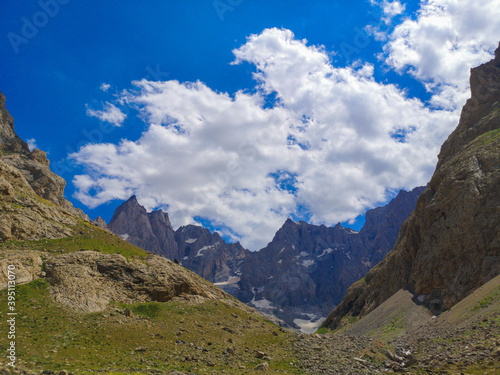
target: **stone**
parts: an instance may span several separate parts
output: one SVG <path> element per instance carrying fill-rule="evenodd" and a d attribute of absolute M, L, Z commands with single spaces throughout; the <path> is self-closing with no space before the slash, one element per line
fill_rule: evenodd
<path fill-rule="evenodd" d="M 265 353 L 261 351 L 257 351 L 255 355 L 255 358 L 259 358 L 260 359 L 265 357 L 266 355 Z"/>
<path fill-rule="evenodd" d="M 270 367 L 268 363 L 266 362 L 264 362 L 254 367 L 254 370 L 257 371 L 270 371 Z"/>

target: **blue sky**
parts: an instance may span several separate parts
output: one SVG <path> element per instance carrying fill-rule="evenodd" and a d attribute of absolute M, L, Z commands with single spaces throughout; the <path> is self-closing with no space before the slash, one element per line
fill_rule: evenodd
<path fill-rule="evenodd" d="M 468 95 L 468 68 L 489 60 L 500 37 L 499 1 L 459 1 L 448 0 L 416 1 L 363 0 L 349 1 L 252 1 L 248 0 L 123 2 L 59 0 L 19 2 L 8 0 L 1 2 L 0 45 L 1 62 L 0 89 L 7 97 L 7 108 L 14 117 L 17 134 L 48 153 L 53 170 L 67 180 L 66 197 L 92 217 L 100 215 L 109 220 L 116 206 L 133 193 L 147 207 L 168 209 L 174 226 L 197 221 L 218 228 L 229 239 L 239 241 L 254 250 L 268 242 L 287 216 L 329 225 L 351 221 L 369 208 L 385 202 L 399 189 L 425 184 L 433 171 L 439 146 L 456 125 L 460 109 Z"/>

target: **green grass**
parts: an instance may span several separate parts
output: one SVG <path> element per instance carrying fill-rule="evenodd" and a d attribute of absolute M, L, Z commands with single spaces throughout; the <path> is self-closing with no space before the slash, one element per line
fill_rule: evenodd
<path fill-rule="evenodd" d="M 157 318 L 162 307 L 162 304 L 158 302 L 145 302 L 147 303 L 142 303 L 134 305 L 129 306 L 130 310 L 134 313 L 138 315 L 151 318 Z"/>
<path fill-rule="evenodd" d="M 472 311 L 477 311 L 481 309 L 483 309 L 489 306 L 495 302 L 498 298 L 500 295 L 500 288 L 497 288 L 494 292 L 487 296 L 476 304 L 472 309 Z"/>
<path fill-rule="evenodd" d="M 282 332 L 271 323 L 217 300 L 209 300 L 197 305 L 188 304 L 177 301 L 162 303 L 154 302 L 125 305 L 113 303 L 103 312 L 87 314 L 74 312 L 52 302 L 48 284 L 43 278 L 17 287 L 17 309 L 18 315 L 16 338 L 17 355 L 24 366 L 40 373 L 44 370 L 59 371 L 63 369 L 81 374 L 103 370 L 102 373 L 119 374 L 146 373 L 148 368 L 166 372 L 175 370 L 200 374 L 220 373 L 224 371 L 229 374 L 250 374 L 252 369 L 263 360 L 255 358 L 255 351 L 261 350 L 271 356 L 271 374 L 302 374 L 290 362 L 297 363 L 297 358 L 290 352 L 292 334 Z M 0 350 L 5 351 L 7 347 L 6 334 L 0 337 Z M 5 289 L 0 294 L 0 306 L 6 306 L 7 294 Z M 3 318 L 0 322 L 0 332 L 6 332 L 7 324 Z M 228 347 L 234 349 L 234 354 L 224 353 Z M 132 311 L 131 317 L 125 314 L 126 307 Z"/>
<path fill-rule="evenodd" d="M 500 136 L 500 129 L 494 129 L 490 131 L 483 134 L 477 138 L 477 141 L 482 145 L 487 145 L 492 143 L 496 141 Z"/>
<path fill-rule="evenodd" d="M 331 332 L 331 331 L 326 328 L 326 327 L 322 327 L 320 328 L 314 333 L 319 334 L 325 334 Z"/>
<path fill-rule="evenodd" d="M 27 250 L 34 250 L 58 253 L 66 253 L 84 250 L 91 250 L 98 251 L 102 253 L 111 254 L 117 253 L 129 258 L 135 257 L 144 258 L 148 256 L 147 252 L 123 240 L 107 231 L 85 222 L 82 220 L 80 224 L 73 228 L 76 235 L 71 237 L 56 239 L 46 239 L 27 241 L 21 241 L 13 240 L 0 243 L 0 250 L 4 249 Z"/>

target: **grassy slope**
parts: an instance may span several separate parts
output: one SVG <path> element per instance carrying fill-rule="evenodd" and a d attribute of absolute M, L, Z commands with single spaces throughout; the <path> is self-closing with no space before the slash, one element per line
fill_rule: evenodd
<path fill-rule="evenodd" d="M 71 237 L 56 239 L 43 239 L 31 241 L 20 241 L 12 240 L 0 244 L 0 250 L 35 250 L 44 251 L 52 253 L 65 253 L 83 250 L 96 250 L 103 253 L 110 254 L 117 253 L 129 258 L 133 257 L 138 258 L 144 258 L 148 256 L 147 252 L 123 240 L 111 233 L 81 220 L 79 224 L 73 231 L 78 234 Z"/>
<path fill-rule="evenodd" d="M 154 302 L 129 306 L 114 304 L 101 313 L 86 314 L 69 311 L 51 300 L 49 284 L 42 278 L 27 284 L 17 286 L 17 355 L 25 367 L 34 370 L 65 370 L 81 373 L 104 369 L 106 373 L 142 373 L 149 369 L 156 369 L 160 371 L 176 370 L 201 374 L 209 373 L 252 374 L 254 366 L 266 360 L 255 358 L 256 351 L 265 351 L 273 373 L 301 374 L 296 368 L 296 359 L 290 351 L 292 334 L 283 332 L 273 324 L 223 301 L 209 300 L 201 304 L 193 305 L 178 299 L 163 303 Z M 0 245 L 0 251 L 11 249 L 41 250 L 55 254 L 81 250 L 95 250 L 105 253 L 119 253 L 129 258 L 145 258 L 148 253 L 95 226 L 82 222 L 77 229 L 77 236 L 53 240 L 23 241 L 10 241 Z M 0 351 L 5 352 L 7 348 L 7 323 L 2 317 L 0 326 Z M 7 291 L 0 291 L 0 306 L 7 307 Z M 5 366 L 8 359 L 1 357 L 0 362 Z M 132 315 L 127 317 L 126 310 L 132 310 Z M 144 352 L 139 348 L 147 348 Z"/>
<path fill-rule="evenodd" d="M 345 333 L 350 334 L 369 336 L 384 341 L 390 341 L 406 334 L 410 331 L 430 321 L 432 315 L 425 307 L 415 304 L 412 300 L 412 295 L 408 291 L 400 290 L 381 305 L 362 319 L 345 329 Z"/>
<path fill-rule="evenodd" d="M 252 373 L 251 369 L 264 360 L 255 358 L 255 351 L 260 350 L 272 357 L 270 363 L 274 373 L 299 373 L 290 362 L 296 361 L 289 353 L 289 334 L 282 332 L 269 322 L 237 309 L 221 301 L 210 300 L 198 305 L 191 305 L 177 301 L 162 303 L 148 303 L 129 306 L 115 305 L 100 313 L 82 314 L 68 311 L 54 304 L 51 300 L 47 282 L 41 279 L 18 287 L 17 308 L 19 312 L 17 327 L 17 340 L 18 356 L 29 369 L 74 370 L 79 373 L 89 370 L 104 369 L 111 373 L 124 372 L 139 373 L 147 369 L 194 371 L 198 374 L 209 373 L 214 370 L 218 373 L 243 374 Z M 6 292 L 2 291 L 0 297 L 0 305 L 6 306 Z M 0 324 L 0 332 L 6 332 L 6 323 L 2 320 Z M 6 340 L 2 337 L 0 350 L 6 351 Z M 223 354 L 228 348 L 234 349 L 234 354 Z M 131 317 L 124 314 L 128 307 L 132 312 Z M 175 343 L 180 339 L 184 343 Z"/>

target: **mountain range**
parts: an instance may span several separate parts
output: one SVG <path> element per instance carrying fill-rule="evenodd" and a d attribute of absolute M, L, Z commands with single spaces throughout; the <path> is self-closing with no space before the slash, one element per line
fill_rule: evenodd
<path fill-rule="evenodd" d="M 256 308 L 260 311 L 280 318 L 289 326 L 307 331 L 314 330 L 336 304 L 340 302 L 349 286 L 361 278 L 376 264 L 382 260 L 385 255 L 394 245 L 401 225 L 415 208 L 417 199 L 425 187 L 418 187 L 409 192 L 402 191 L 385 206 L 370 210 L 366 214 L 366 223 L 359 232 L 337 225 L 333 227 L 320 226 L 301 222 L 296 223 L 289 219 L 284 223 L 268 246 L 256 252 L 247 251 L 238 243 L 230 244 L 225 242 L 220 235 L 200 226 L 191 225 L 183 226 L 174 231 L 169 220 L 168 213 L 158 210 L 149 213 L 133 196 L 117 208 L 107 227 L 101 217 L 95 220 L 96 225 L 107 228 L 125 240 L 150 252 L 164 256 L 171 260 L 176 260 L 185 267 L 225 290 L 240 300 Z"/>

